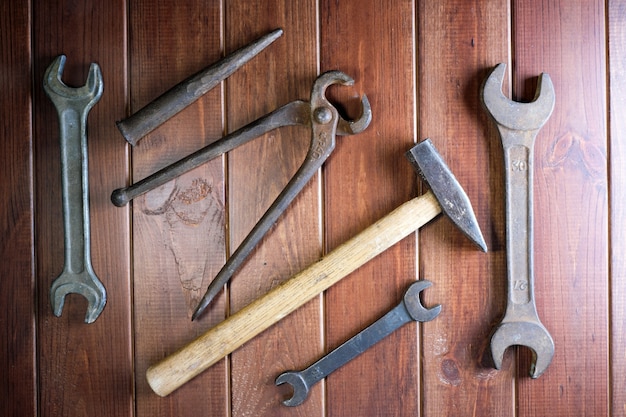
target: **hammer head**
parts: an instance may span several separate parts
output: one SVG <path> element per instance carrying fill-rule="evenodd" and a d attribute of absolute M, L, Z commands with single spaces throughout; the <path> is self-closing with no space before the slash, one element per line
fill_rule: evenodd
<path fill-rule="evenodd" d="M 430 139 L 425 139 L 407 152 L 406 156 L 424 181 L 429 185 L 432 192 L 441 207 L 443 213 L 448 216 L 457 227 L 474 243 L 483 251 L 487 253 L 487 247 L 468 197 L 433 145 Z"/>

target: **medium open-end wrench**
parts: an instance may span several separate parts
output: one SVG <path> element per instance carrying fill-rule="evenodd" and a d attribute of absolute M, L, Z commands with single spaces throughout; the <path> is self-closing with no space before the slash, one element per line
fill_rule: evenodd
<path fill-rule="evenodd" d="M 87 130 L 87 117 L 90 110 L 101 97 L 103 90 L 103 81 L 99 66 L 95 62 L 91 64 L 85 86 L 78 88 L 71 88 L 64 84 L 61 79 L 66 57 L 62 55 L 56 58 L 45 72 L 43 85 L 45 91 L 55 106 L 59 117 L 62 181 L 63 222 L 64 226 L 64 248 L 65 262 L 63 271 L 53 282 L 50 291 L 50 298 L 53 311 L 57 318 L 61 315 L 66 295 L 70 293 L 80 294 L 89 301 L 84 322 L 91 323 L 98 318 L 106 303 L 106 290 L 96 275 L 91 265 L 88 165 Z"/>
<path fill-rule="evenodd" d="M 358 356 L 366 350 L 386 337 L 405 324 L 414 321 L 426 322 L 432 320 L 438 316 L 441 310 L 440 304 L 427 310 L 421 303 L 419 296 L 420 292 L 431 286 L 431 282 L 424 280 L 413 282 L 405 293 L 402 302 L 374 323 L 350 339 L 304 370 L 298 372 L 290 371 L 283 373 L 276 378 L 275 384 L 280 385 L 286 383 L 293 387 L 293 396 L 282 403 L 287 406 L 296 406 L 301 404 L 307 397 L 312 386 L 339 368 Z"/>
<path fill-rule="evenodd" d="M 537 378 L 547 369 L 553 357 L 555 349 L 553 339 L 538 317 L 534 294 L 533 229 L 533 156 L 535 139 L 539 130 L 549 118 L 554 107 L 555 97 L 554 87 L 548 74 L 541 74 L 534 99 L 531 103 L 522 103 L 509 100 L 502 92 L 505 64 L 498 64 L 485 82 L 483 90 L 483 103 L 495 121 L 499 130 L 504 151 L 506 206 L 507 269 L 508 289 L 507 305 L 504 317 L 491 338 L 491 349 L 494 362 L 497 369 L 501 368 L 505 350 L 510 346 L 521 345 L 530 348 L 533 352 L 533 360 L 530 372 L 531 378 Z"/>

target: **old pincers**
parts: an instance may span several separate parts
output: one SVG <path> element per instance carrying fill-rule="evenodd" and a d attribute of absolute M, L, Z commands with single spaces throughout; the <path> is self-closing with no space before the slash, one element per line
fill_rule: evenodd
<path fill-rule="evenodd" d="M 505 64 L 498 64 L 485 82 L 483 90 L 483 103 L 495 122 L 499 130 L 504 151 L 506 206 L 507 278 L 508 286 L 506 311 L 501 323 L 497 328 L 491 338 L 491 351 L 496 369 L 501 368 L 505 350 L 510 346 L 521 345 L 530 348 L 533 353 L 533 361 L 530 373 L 531 378 L 537 378 L 545 371 L 551 362 L 555 351 L 554 341 L 539 319 L 534 294 L 533 229 L 533 163 L 534 143 L 538 132 L 550 117 L 555 103 L 555 91 L 549 76 L 545 74 L 540 75 L 534 101 L 527 103 L 514 102 L 505 97 L 502 91 Z"/>
<path fill-rule="evenodd" d="M 295 101 L 275 111 L 287 110 L 287 114 L 278 117 L 278 126 L 303 124 L 311 126 L 312 133 L 308 151 L 303 162 L 298 170 L 270 207 L 235 251 L 208 287 L 207 291 L 192 316 L 192 320 L 198 317 L 239 268 L 265 234 L 330 155 L 335 147 L 335 135 L 350 135 L 359 133 L 366 129 L 371 120 L 371 108 L 367 98 L 364 94 L 361 99 L 362 109 L 361 117 L 354 121 L 347 121 L 342 118 L 337 110 L 328 100 L 325 95 L 326 89 L 332 84 L 350 85 L 354 82 L 349 76 L 339 71 L 330 71 L 319 76 L 313 84 L 310 103 Z"/>

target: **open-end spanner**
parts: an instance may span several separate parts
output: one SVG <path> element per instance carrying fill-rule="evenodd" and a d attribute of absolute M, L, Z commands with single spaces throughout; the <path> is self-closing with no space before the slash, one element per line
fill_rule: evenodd
<path fill-rule="evenodd" d="M 115 190 L 110 198 L 116 206 L 123 206 L 131 199 L 151 190 L 212 159 L 274 129 L 285 126 L 302 125 L 311 127 L 312 133 L 309 149 L 301 166 L 266 212 L 231 256 L 209 286 L 207 291 L 193 315 L 192 319 L 197 318 L 230 279 L 282 213 L 329 156 L 335 147 L 335 136 L 356 134 L 366 129 L 371 120 L 371 107 L 365 94 L 361 97 L 362 113 L 359 119 L 352 121 L 346 121 L 340 116 L 338 111 L 325 96 L 326 89 L 332 84 L 353 85 L 353 79 L 339 71 L 329 71 L 319 76 L 313 84 L 310 102 L 294 101 L 287 104 L 179 161 L 128 187 Z"/>
<path fill-rule="evenodd" d="M 57 57 L 47 69 L 44 76 L 43 88 L 55 106 L 59 120 L 62 180 L 62 193 L 64 236 L 64 250 L 65 262 L 63 272 L 51 283 L 50 298 L 53 311 L 57 317 L 61 316 L 66 294 L 75 293 L 84 296 L 88 302 L 85 323 L 92 323 L 98 318 L 106 303 L 106 290 L 96 275 L 91 264 L 89 198 L 87 128 L 87 117 L 90 110 L 101 97 L 103 90 L 103 81 L 99 66 L 92 62 L 85 86 L 77 88 L 68 87 L 61 79 L 66 57 L 62 55 Z"/>
<path fill-rule="evenodd" d="M 486 108 L 496 123 L 500 134 L 504 152 L 506 207 L 507 277 L 508 281 L 506 313 L 491 338 L 491 351 L 496 369 L 501 368 L 505 350 L 510 346 L 517 345 L 525 346 L 531 349 L 534 355 L 529 376 L 536 379 L 544 372 L 552 361 L 555 349 L 553 339 L 538 317 L 534 294 L 533 228 L 533 156 L 535 139 L 539 130 L 549 118 L 553 110 L 555 102 L 554 87 L 548 74 L 540 74 L 534 101 L 527 103 L 514 102 L 505 97 L 502 91 L 502 84 L 506 65 L 501 63 L 492 72 L 485 82 L 483 90 L 483 101 Z"/>
<path fill-rule="evenodd" d="M 358 356 L 366 350 L 386 337 L 402 326 L 412 321 L 426 322 L 432 320 L 438 316 L 441 310 L 440 304 L 427 310 L 421 303 L 419 295 L 425 289 L 431 286 L 431 282 L 422 279 L 411 284 L 405 293 L 402 302 L 375 322 L 304 370 L 296 372 L 290 371 L 280 374 L 275 381 L 276 386 L 287 383 L 293 387 L 293 396 L 282 403 L 287 406 L 296 406 L 301 404 L 307 397 L 312 386 L 339 368 Z"/>

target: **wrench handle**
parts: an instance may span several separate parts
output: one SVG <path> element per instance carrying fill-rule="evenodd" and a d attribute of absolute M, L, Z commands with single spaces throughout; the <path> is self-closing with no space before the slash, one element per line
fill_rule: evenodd
<path fill-rule="evenodd" d="M 62 197 L 64 233 L 65 272 L 80 273 L 86 269 L 91 269 L 90 242 L 88 160 L 86 133 L 87 116 L 89 109 L 79 112 L 70 107 L 57 109 L 59 116 L 62 181 Z"/>
<path fill-rule="evenodd" d="M 309 301 L 376 256 L 417 230 L 441 213 L 441 207 L 430 191 L 424 195 L 405 203 L 354 237 L 335 249 L 318 261 L 223 321 L 178 351 L 147 369 L 147 380 L 152 389 L 160 396 L 166 396 L 235 350 L 242 345 Z"/>
<path fill-rule="evenodd" d="M 415 320 L 409 314 L 403 301 L 375 322 L 366 328 L 307 368 L 302 372 L 309 386 L 313 385 L 329 375 L 336 370 L 349 362 L 405 324 Z"/>
<path fill-rule="evenodd" d="M 508 138 L 503 142 L 506 183 L 506 228 L 507 250 L 507 273 L 509 308 L 517 306 L 534 304 L 533 225 L 533 163 L 534 141 L 537 131 L 509 131 L 501 134 L 503 138 Z"/>

